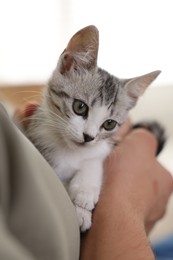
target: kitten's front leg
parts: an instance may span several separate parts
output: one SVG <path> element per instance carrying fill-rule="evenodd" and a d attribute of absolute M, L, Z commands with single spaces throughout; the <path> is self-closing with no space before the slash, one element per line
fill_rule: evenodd
<path fill-rule="evenodd" d="M 102 182 L 103 169 L 102 162 L 99 160 L 91 160 L 89 161 L 85 161 L 82 165 L 80 169 L 75 175 L 71 181 L 69 185 L 68 190 L 70 196 L 76 208 L 77 213 L 80 227 L 82 232 L 90 228 L 91 224 L 92 211 L 94 208 L 98 200 L 101 188 Z"/>

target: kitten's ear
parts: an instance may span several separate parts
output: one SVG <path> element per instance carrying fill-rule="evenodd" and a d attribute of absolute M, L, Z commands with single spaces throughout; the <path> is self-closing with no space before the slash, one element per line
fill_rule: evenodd
<path fill-rule="evenodd" d="M 60 74 L 64 74 L 68 72 L 73 69 L 73 70 L 84 69 L 90 70 L 94 69 L 97 65 L 97 60 L 99 41 L 99 33 L 96 27 L 91 25 L 84 28 L 77 32 L 70 40 L 66 48 L 60 57 L 59 64 Z"/>
<path fill-rule="evenodd" d="M 162 72 L 158 70 L 144 75 L 127 80 L 124 87 L 126 90 L 128 95 L 132 98 L 136 99 L 143 94 L 145 90 L 157 77 L 157 76 Z"/>

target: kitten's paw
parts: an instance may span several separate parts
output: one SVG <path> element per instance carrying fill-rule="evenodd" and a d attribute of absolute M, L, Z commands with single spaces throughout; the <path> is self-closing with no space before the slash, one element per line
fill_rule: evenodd
<path fill-rule="evenodd" d="M 92 211 L 94 209 L 95 205 L 98 201 L 99 195 L 99 190 L 96 188 L 95 188 L 85 191 L 85 188 L 80 186 L 80 187 L 75 185 L 71 185 L 69 188 L 69 194 L 72 200 L 75 205 L 87 210 Z"/>
<path fill-rule="evenodd" d="M 79 206 L 80 207 L 85 209 L 91 211 L 95 208 L 95 204 L 96 204 L 98 200 L 99 194 L 95 192 L 81 192 L 77 194 L 76 195 L 73 201 L 74 201 L 74 204 Z"/>
<path fill-rule="evenodd" d="M 84 232 L 90 228 L 92 223 L 92 212 L 84 208 L 80 207 L 76 205 L 76 210 L 79 224 L 80 228 L 81 231 Z"/>
<path fill-rule="evenodd" d="M 70 183 L 68 187 L 68 192 L 73 203 L 76 208 L 79 224 L 82 232 L 83 232 L 90 228 L 91 225 L 92 211 L 94 209 L 99 197 L 100 191 L 99 187 L 91 187 L 88 183 L 82 184 L 77 181 L 74 178 Z"/>

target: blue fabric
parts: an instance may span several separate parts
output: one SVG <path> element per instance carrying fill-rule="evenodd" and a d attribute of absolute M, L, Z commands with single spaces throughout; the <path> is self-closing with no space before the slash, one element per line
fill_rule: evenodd
<path fill-rule="evenodd" d="M 152 246 L 153 250 L 153 251 L 155 254 L 156 260 L 173 260 L 173 235 L 172 235 L 168 237 L 163 240 L 162 240 L 158 242 Z"/>

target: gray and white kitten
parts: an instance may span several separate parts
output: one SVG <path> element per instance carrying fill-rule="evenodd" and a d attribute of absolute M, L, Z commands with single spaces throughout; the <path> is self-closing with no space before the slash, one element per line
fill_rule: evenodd
<path fill-rule="evenodd" d="M 113 136 L 118 129 L 123 123 L 127 117 L 128 112 L 136 103 L 138 98 L 159 74 L 161 71 L 155 71 L 145 75 L 129 79 L 120 79 L 110 74 L 97 66 L 97 60 L 99 41 L 99 34 L 96 26 L 88 26 L 78 32 L 72 37 L 63 53 L 61 54 L 58 64 L 49 81 L 43 98 L 43 102 L 31 118 L 26 134 L 48 161 L 65 186 L 75 206 L 77 213 L 81 232 L 90 228 L 91 224 L 92 211 L 97 203 L 102 185 L 103 173 L 103 163 L 105 159 L 111 151 L 114 145 Z"/>

